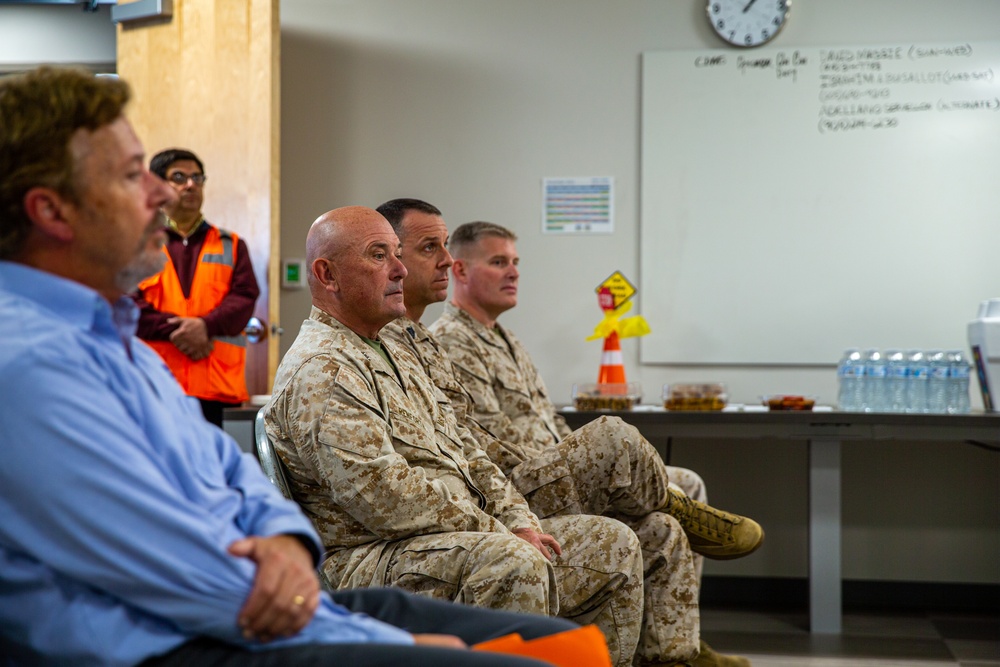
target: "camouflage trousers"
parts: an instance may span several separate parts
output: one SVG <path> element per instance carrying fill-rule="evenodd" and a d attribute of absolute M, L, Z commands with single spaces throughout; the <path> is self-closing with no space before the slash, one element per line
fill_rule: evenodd
<path fill-rule="evenodd" d="M 691 498 L 707 504 L 708 500 L 707 491 L 704 481 L 697 473 L 689 469 L 666 465 L 665 466 L 671 486 L 678 489 Z M 700 589 L 704 559 L 701 555 L 693 553 L 693 557 L 697 581 Z M 662 464 L 662 460 L 657 454 L 656 459 Z M 650 444 L 649 449 L 656 453 Z"/>
<path fill-rule="evenodd" d="M 351 560 L 330 556 L 323 569 L 337 588 L 391 586 L 419 594 L 477 606 L 519 612 L 558 615 L 581 624 L 596 624 L 606 637 L 613 662 L 620 667 L 631 665 L 640 634 L 643 611 L 643 561 L 637 536 L 619 521 L 599 516 L 559 516 L 541 520 L 543 530 L 558 540 L 563 552 L 549 561 L 531 544 L 511 533 L 457 532 L 418 536 L 389 543 L 381 551 L 375 567 L 367 568 L 363 563 L 350 574 L 344 576 Z M 339 578 L 329 575 L 339 571 Z"/>
<path fill-rule="evenodd" d="M 602 417 L 577 430 L 554 447 L 514 468 L 509 476 L 528 501 L 530 507 L 540 517 L 586 514 L 614 517 L 630 526 L 638 538 L 642 553 L 644 578 L 644 603 L 642 629 L 636 656 L 639 662 L 667 662 L 691 660 L 697 656 L 700 636 L 700 615 L 698 606 L 700 557 L 696 559 L 680 526 L 674 518 L 661 511 L 667 501 L 667 488 L 672 482 L 697 500 L 705 497 L 704 484 L 698 474 L 679 468 L 668 468 L 655 450 L 635 429 L 618 418 Z"/>

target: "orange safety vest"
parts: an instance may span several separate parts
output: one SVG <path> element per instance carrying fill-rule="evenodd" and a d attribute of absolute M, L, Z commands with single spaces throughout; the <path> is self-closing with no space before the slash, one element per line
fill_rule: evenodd
<path fill-rule="evenodd" d="M 197 262 L 189 297 L 185 299 L 176 270 L 165 247 L 163 251 L 167 256 L 167 264 L 163 271 L 142 282 L 139 287 L 145 300 L 158 310 L 173 313 L 183 317 L 198 317 L 210 312 L 219 305 L 229 290 L 236 259 L 238 237 L 230 232 L 211 227 L 208 231 Z M 202 399 L 234 403 L 245 402 L 248 398 L 245 377 L 246 338 L 242 333 L 238 336 L 213 338 L 213 352 L 205 359 L 194 361 L 180 351 L 170 341 L 146 341 L 162 357 L 187 395 Z"/>

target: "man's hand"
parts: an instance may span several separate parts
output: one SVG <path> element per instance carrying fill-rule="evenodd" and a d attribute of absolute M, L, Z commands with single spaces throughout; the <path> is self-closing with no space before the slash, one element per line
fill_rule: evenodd
<path fill-rule="evenodd" d="M 553 560 L 549 549 L 557 555 L 562 555 L 561 547 L 555 538 L 550 535 L 537 532 L 528 528 L 523 528 L 512 531 L 515 535 L 536 547 L 547 560 Z"/>
<path fill-rule="evenodd" d="M 252 560 L 258 565 L 253 587 L 239 614 L 238 621 L 246 637 L 266 642 L 277 637 L 295 635 L 309 623 L 319 605 L 320 589 L 311 554 L 297 538 L 289 535 L 278 535 L 269 537 L 250 537 L 233 542 L 228 549 L 230 554 Z"/>
<path fill-rule="evenodd" d="M 429 634 L 414 634 L 413 637 L 416 645 L 428 646 L 442 648 L 466 649 L 467 646 L 464 641 L 457 637 L 451 635 Z"/>
<path fill-rule="evenodd" d="M 181 352 L 195 361 L 205 358 L 211 353 L 213 346 L 212 340 L 208 337 L 206 324 L 202 318 L 178 317 L 172 317 L 167 320 L 167 324 L 179 326 L 170 334 L 169 339 Z"/>

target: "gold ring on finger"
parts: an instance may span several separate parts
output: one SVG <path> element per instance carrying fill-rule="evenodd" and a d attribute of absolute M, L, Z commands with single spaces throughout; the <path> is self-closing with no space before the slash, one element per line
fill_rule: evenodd
<path fill-rule="evenodd" d="M 296 595 L 293 599 L 292 601 L 295 606 L 301 606 L 303 605 L 305 601 L 305 597 L 301 595 Z"/>

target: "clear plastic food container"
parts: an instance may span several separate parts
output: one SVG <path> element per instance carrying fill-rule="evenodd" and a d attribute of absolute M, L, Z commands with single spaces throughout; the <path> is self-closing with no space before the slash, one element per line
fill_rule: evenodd
<path fill-rule="evenodd" d="M 579 411 L 623 411 L 630 410 L 642 399 L 641 383 L 587 383 L 573 385 L 573 397 L 575 409 Z"/>
<path fill-rule="evenodd" d="M 663 394 L 664 406 L 667 410 L 676 411 L 720 411 L 727 405 L 728 397 L 726 386 L 721 383 L 685 383 L 681 384 L 668 384 L 663 386 Z"/>

